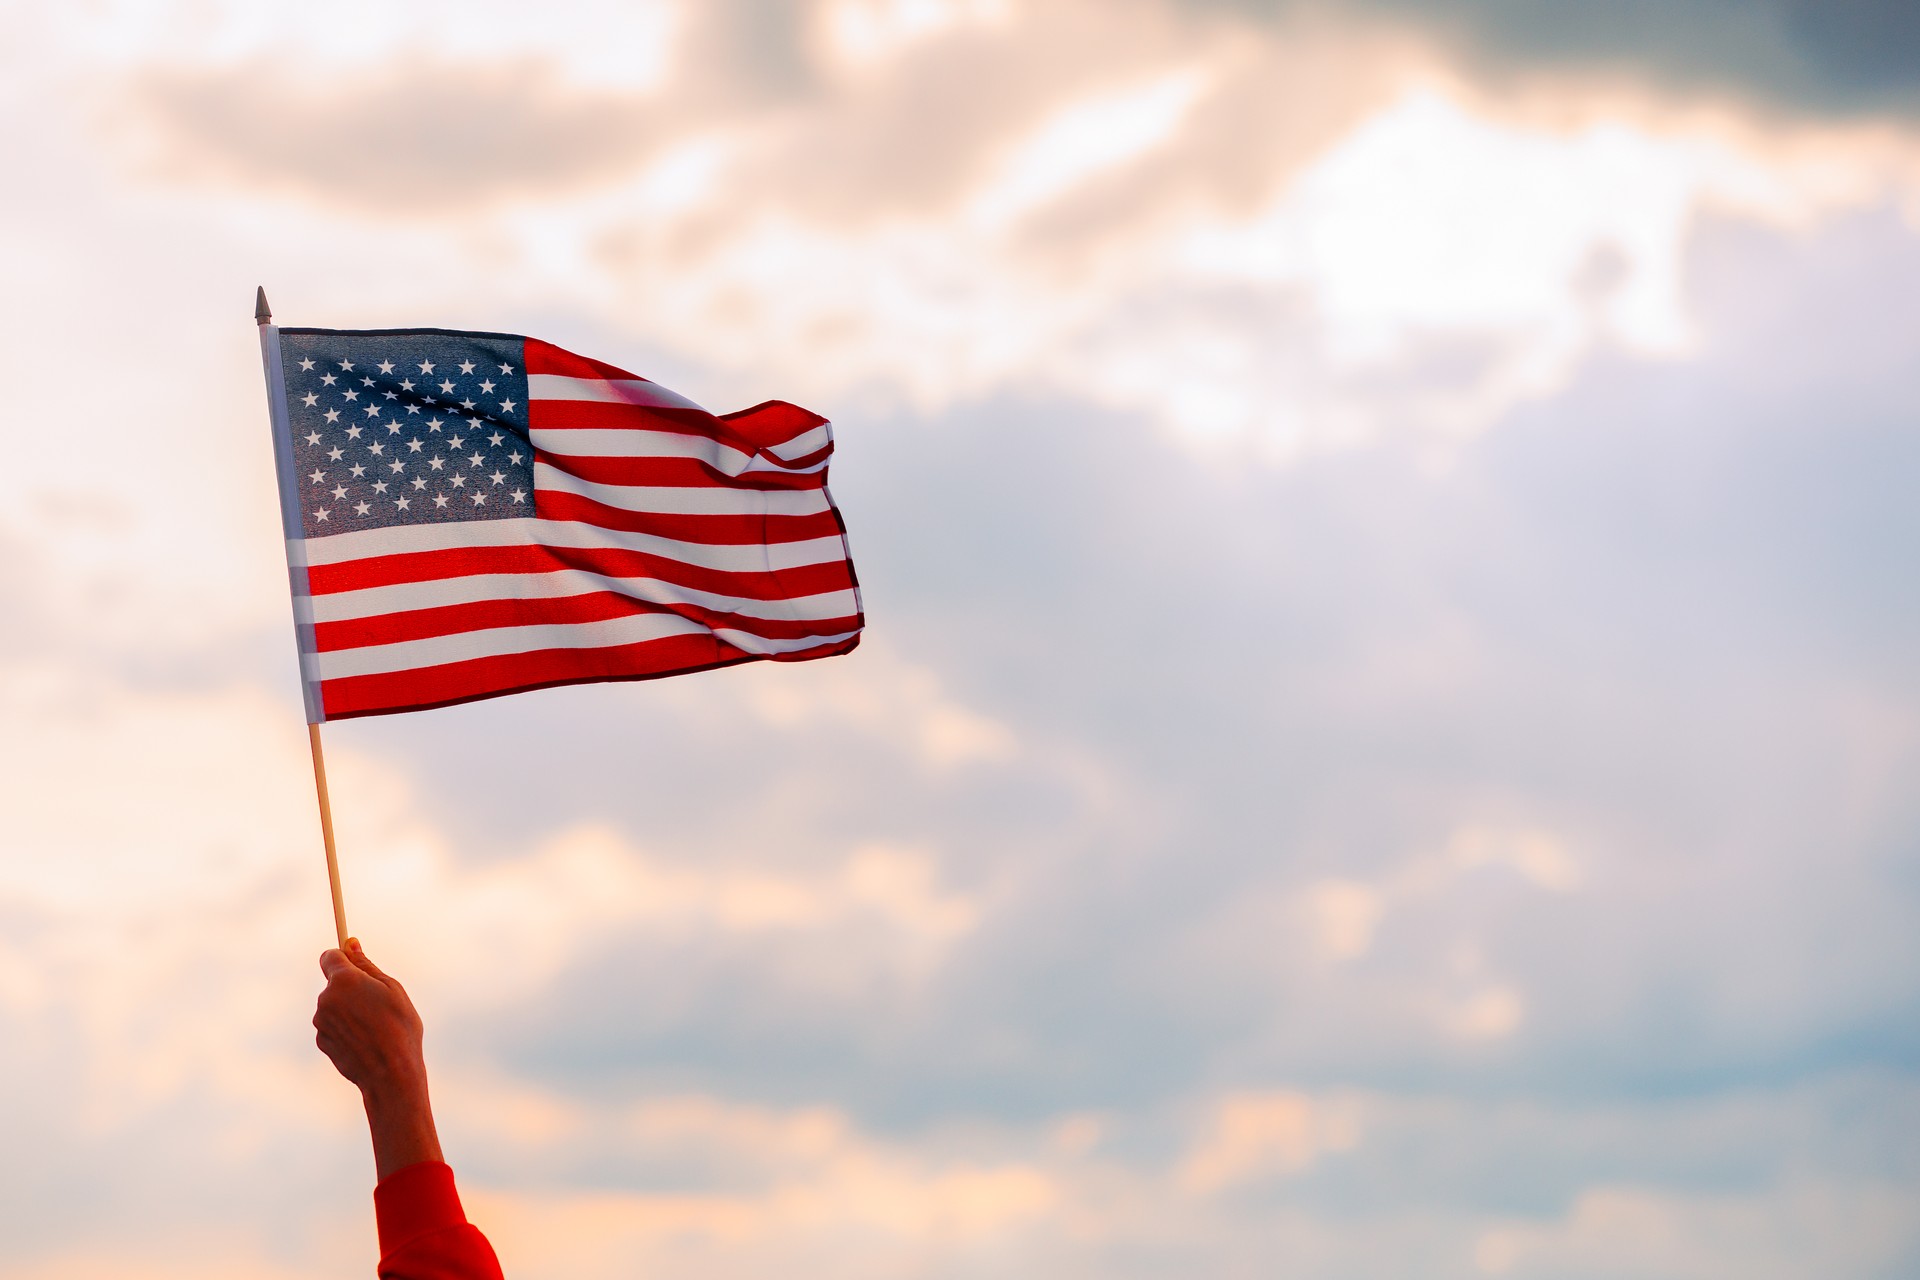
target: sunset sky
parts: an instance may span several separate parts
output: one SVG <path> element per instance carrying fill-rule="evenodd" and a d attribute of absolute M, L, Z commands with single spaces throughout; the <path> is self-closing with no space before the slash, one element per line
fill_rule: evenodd
<path fill-rule="evenodd" d="M 308 1280 L 373 1273 L 372 1166 L 357 1098 L 314 1048 L 308 1022 L 331 929 L 302 721 L 252 300 L 261 284 L 286 325 L 468 328 L 531 334 L 655 379 L 718 412 L 786 398 L 834 419 L 833 492 L 848 522 L 870 626 L 850 657 L 568 689 L 326 728 L 350 923 L 421 1006 L 447 1158 L 512 1278 L 1223 1280 L 1897 1280 L 1920 1271 L 1920 22 L 1897 0 L 1271 0 L 644 0 L 599 4 L 30 1 L 0 6 L 0 344 L 10 465 L 0 485 L 0 1275 L 9 1280 Z"/>

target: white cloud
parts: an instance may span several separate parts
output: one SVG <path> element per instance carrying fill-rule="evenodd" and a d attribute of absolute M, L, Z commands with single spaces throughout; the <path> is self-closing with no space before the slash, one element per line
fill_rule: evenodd
<path fill-rule="evenodd" d="M 1137 162 L 1175 137 L 1207 84 L 1206 74 L 1193 68 L 1162 75 L 1149 84 L 1068 104 L 1012 145 L 967 206 L 965 220 L 991 231 L 1002 230 L 1101 174 Z"/>
<path fill-rule="evenodd" d="M 991 28 L 1009 21 L 1014 6 L 1012 0 L 834 0 L 818 7 L 817 18 L 833 55 L 857 71 L 897 57 L 903 52 L 947 34 L 982 26 Z"/>
<path fill-rule="evenodd" d="M 1351 1150 L 1361 1140 L 1357 1107 L 1349 1100 L 1319 1099 L 1297 1092 L 1280 1092 L 1231 1095 L 1217 1102 L 1208 1131 L 1186 1156 L 1177 1175 L 1179 1184 L 1192 1194 L 1213 1194 L 1250 1178 L 1297 1173 L 1311 1166 L 1322 1154 Z"/>

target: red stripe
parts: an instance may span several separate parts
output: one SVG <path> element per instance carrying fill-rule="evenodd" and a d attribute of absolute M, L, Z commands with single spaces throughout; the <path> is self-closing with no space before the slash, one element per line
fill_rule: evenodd
<path fill-rule="evenodd" d="M 730 476 L 700 459 L 685 458 L 594 456 L 556 454 L 536 449 L 536 461 L 543 461 L 582 479 L 604 484 L 670 487 L 719 488 L 738 490 L 807 490 L 825 487 L 825 471 L 805 473 L 755 471 L 741 476 Z"/>
<path fill-rule="evenodd" d="M 578 495 L 540 490 L 536 491 L 536 514 L 543 519 L 582 522 L 612 530 L 646 533 L 677 540 L 718 545 L 754 545 L 796 541 L 840 535 L 843 529 L 833 510 L 806 515 L 691 515 L 631 511 L 610 506 Z"/>
<path fill-rule="evenodd" d="M 648 679 L 756 660 L 801 661 L 849 652 L 857 646 L 859 637 L 781 655 L 749 655 L 711 636 L 684 636 L 594 650 L 555 650 L 477 659 L 407 671 L 341 678 L 322 682 L 320 689 L 326 716 L 333 719 L 424 709 L 553 686 L 600 681 Z"/>
<path fill-rule="evenodd" d="M 695 436 L 716 441 L 748 454 L 758 454 L 783 467 L 801 464 L 776 457 L 769 451 L 824 423 L 825 419 L 795 409 L 804 419 L 771 418 L 766 421 L 720 418 L 702 411 L 664 407 L 590 401 L 535 399 L 529 403 L 529 430 L 654 431 Z M 807 465 L 832 452 L 832 441 L 810 456 Z"/>
<path fill-rule="evenodd" d="M 833 442 L 829 440 L 827 444 L 815 451 L 793 459 L 772 458 L 777 464 L 797 470 L 802 470 L 819 466 L 830 458 L 834 450 Z M 822 481 L 824 484 L 824 468 L 822 468 Z"/>
<path fill-rule="evenodd" d="M 523 359 L 527 375 L 543 374 L 585 378 L 620 379 L 635 379 L 639 376 L 611 364 L 578 355 L 536 339 L 525 338 Z"/>
<path fill-rule="evenodd" d="M 600 591 L 570 597 L 489 600 L 390 613 L 366 618 L 322 623 L 315 625 L 315 648 L 327 652 L 524 625 L 588 623 L 644 614 L 672 614 L 713 628 L 731 628 L 768 639 L 785 640 L 842 634 L 860 627 L 857 616 L 799 621 L 758 618 L 686 603 L 666 604 L 636 599 L 616 591 Z"/>
<path fill-rule="evenodd" d="M 714 415 L 703 410 L 609 402 L 559 399 L 532 399 L 528 405 L 530 429 L 614 430 L 652 430 L 694 435 L 727 441 L 746 451 L 754 451 L 753 442 Z"/>
<path fill-rule="evenodd" d="M 849 589 L 854 584 L 850 563 L 844 559 L 775 571 L 737 572 L 705 568 L 643 552 L 624 549 L 550 547 L 524 544 L 512 546 L 450 549 L 380 556 L 308 568 L 309 591 L 316 596 L 376 587 L 485 574 L 540 574 L 571 568 L 616 577 L 646 577 L 698 590 L 744 598 L 771 600 Z"/>
<path fill-rule="evenodd" d="M 743 437 L 762 448 L 775 447 L 828 422 L 826 418 L 785 401 L 768 401 L 748 409 L 722 415 L 720 419 Z"/>

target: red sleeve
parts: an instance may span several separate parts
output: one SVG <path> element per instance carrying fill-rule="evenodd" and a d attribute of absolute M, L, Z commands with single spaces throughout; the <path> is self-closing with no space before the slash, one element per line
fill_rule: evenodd
<path fill-rule="evenodd" d="M 449 1165 L 437 1162 L 421 1162 L 394 1172 L 376 1186 L 374 1197 L 381 1258 L 377 1269 L 380 1280 L 503 1280 L 499 1263 L 485 1235 L 466 1221 Z"/>

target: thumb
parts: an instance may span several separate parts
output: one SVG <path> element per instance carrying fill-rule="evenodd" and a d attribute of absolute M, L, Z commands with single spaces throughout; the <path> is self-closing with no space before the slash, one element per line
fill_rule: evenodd
<path fill-rule="evenodd" d="M 348 938 L 343 956 L 359 969 L 384 982 L 391 983 L 391 979 L 365 954 L 361 944 L 357 938 Z"/>

